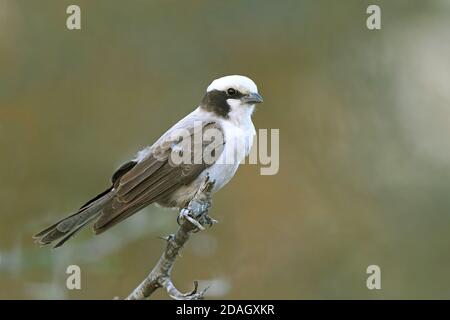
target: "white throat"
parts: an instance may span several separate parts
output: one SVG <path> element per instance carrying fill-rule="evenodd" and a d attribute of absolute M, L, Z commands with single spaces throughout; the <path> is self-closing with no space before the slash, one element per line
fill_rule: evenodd
<path fill-rule="evenodd" d="M 228 115 L 228 120 L 238 127 L 244 129 L 249 126 L 253 127 L 253 131 L 254 129 L 251 117 L 254 111 L 255 107 L 254 105 L 242 105 L 240 101 L 233 99 L 228 99 L 227 102 L 231 109 Z"/>

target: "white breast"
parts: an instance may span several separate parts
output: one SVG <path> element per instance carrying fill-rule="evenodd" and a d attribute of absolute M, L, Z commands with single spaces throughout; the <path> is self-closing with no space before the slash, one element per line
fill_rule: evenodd
<path fill-rule="evenodd" d="M 250 152 L 253 142 L 254 136 L 256 132 L 253 124 L 251 120 L 251 111 L 246 116 L 241 114 L 237 117 L 230 112 L 230 119 L 223 119 L 219 120 L 225 136 L 225 148 L 215 164 L 210 167 L 207 171 L 212 179 L 215 180 L 214 192 L 218 191 L 221 188 L 233 177 L 239 165 Z"/>

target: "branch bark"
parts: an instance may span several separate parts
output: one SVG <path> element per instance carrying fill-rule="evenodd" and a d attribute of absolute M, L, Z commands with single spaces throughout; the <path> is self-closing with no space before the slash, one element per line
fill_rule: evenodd
<path fill-rule="evenodd" d="M 169 235 L 166 239 L 167 245 L 158 262 L 150 273 L 126 299 L 129 300 L 141 300 L 149 298 L 158 288 L 165 288 L 170 297 L 177 300 L 193 300 L 202 299 L 208 287 L 204 289 L 198 293 L 198 283 L 194 280 L 194 287 L 193 291 L 186 293 L 180 292 L 174 285 L 171 279 L 171 273 L 176 259 L 181 249 L 189 239 L 191 234 L 200 230 L 204 230 L 203 225 L 206 224 L 212 225 L 215 221 L 208 216 L 208 211 L 211 204 L 211 191 L 214 185 L 214 181 L 210 181 L 207 175 L 193 199 L 189 202 L 188 206 L 180 211 L 179 222 L 180 226 L 177 232 L 173 235 Z"/>

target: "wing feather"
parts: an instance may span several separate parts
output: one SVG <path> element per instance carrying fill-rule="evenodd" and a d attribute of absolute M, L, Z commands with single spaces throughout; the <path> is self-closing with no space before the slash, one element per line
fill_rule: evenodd
<path fill-rule="evenodd" d="M 189 184 L 193 181 L 208 167 L 212 164 L 204 161 L 193 162 L 194 156 L 203 154 L 203 150 L 213 142 L 208 139 L 201 139 L 200 144 L 193 136 L 197 129 L 198 123 L 184 128 L 182 137 L 175 135 L 168 135 L 162 138 L 150 148 L 146 157 L 136 164 L 115 182 L 115 189 L 116 195 L 109 207 L 104 209 L 103 213 L 94 225 L 95 232 L 99 233 L 125 219 L 149 204 L 169 195 L 180 186 Z M 192 162 L 177 164 L 173 163 L 170 156 L 172 152 L 189 152 Z M 201 123 L 202 135 L 209 129 L 216 129 L 223 134 L 222 128 L 215 122 Z M 218 158 L 223 150 L 224 142 L 223 135 L 221 142 L 214 147 L 214 159 Z M 189 138 L 185 140 L 187 133 Z"/>

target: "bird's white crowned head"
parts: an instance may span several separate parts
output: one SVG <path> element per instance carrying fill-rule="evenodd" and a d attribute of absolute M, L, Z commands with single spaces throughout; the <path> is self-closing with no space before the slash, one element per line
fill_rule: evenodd
<path fill-rule="evenodd" d="M 255 104 L 263 102 L 263 98 L 258 92 L 256 84 L 248 77 L 237 75 L 232 75 L 219 78 L 215 80 L 208 86 L 207 91 L 201 103 L 201 107 L 209 111 L 214 112 L 220 116 L 227 117 L 230 112 L 243 108 L 250 109 L 250 113 L 253 109 Z"/>
<path fill-rule="evenodd" d="M 229 76 L 225 76 L 214 80 L 207 88 L 207 92 L 214 90 L 225 91 L 230 88 L 237 90 L 243 93 L 253 93 L 251 92 L 259 93 L 256 84 L 249 78 L 244 76 L 236 75 L 231 75 Z"/>

